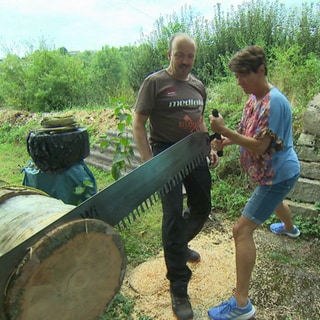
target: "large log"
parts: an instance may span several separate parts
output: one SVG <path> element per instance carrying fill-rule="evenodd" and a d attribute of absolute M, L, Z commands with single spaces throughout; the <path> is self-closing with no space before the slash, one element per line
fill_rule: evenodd
<path fill-rule="evenodd" d="M 26 254 L 22 256 L 19 264 L 9 276 L 1 273 L 0 277 L 6 277 L 6 286 L 0 290 L 4 290 L 3 312 L 8 319 L 13 320 L 61 319 L 68 320 L 84 320 L 97 319 L 105 313 L 106 308 L 120 289 L 124 276 L 127 262 L 123 242 L 117 231 L 108 224 L 100 220 L 92 219 L 81 219 L 67 222 L 53 229 L 31 246 Z M 0 232 L 0 255 L 11 250 L 25 239 L 31 236 L 69 210 L 72 206 L 63 204 L 60 200 L 54 199 L 38 191 L 22 187 L 20 191 L 18 187 L 11 187 L 10 195 L 2 190 L 2 197 L 0 197 L 0 225 L 3 230 L 5 225 L 5 233 Z M 20 204 L 14 209 L 15 202 Z"/>
<path fill-rule="evenodd" d="M 15 186 L 2 186 L 0 189 L 0 257 L 17 246 L 25 240 L 29 238 L 55 221 L 71 210 L 74 206 L 65 204 L 60 200 L 51 197 L 44 192 L 31 187 Z"/>

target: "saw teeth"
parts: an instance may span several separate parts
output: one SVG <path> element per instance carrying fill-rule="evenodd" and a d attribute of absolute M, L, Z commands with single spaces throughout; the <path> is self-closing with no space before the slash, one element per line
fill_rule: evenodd
<path fill-rule="evenodd" d="M 144 205 L 144 202 L 142 203 L 141 204 L 139 207 L 143 213 L 145 213 L 145 209 L 143 205 Z"/>
<path fill-rule="evenodd" d="M 163 196 L 168 193 L 176 186 L 180 183 L 199 165 L 200 165 L 205 158 L 204 153 L 198 155 L 193 159 L 174 176 L 169 179 L 160 189 L 148 198 L 135 209 L 130 215 L 132 215 L 130 220 L 129 214 L 126 218 L 127 222 L 131 224 L 131 220 L 136 220 L 136 215 L 139 216 L 141 212 L 145 213 L 151 206 Z M 127 228 L 127 224 L 124 220 L 120 220 L 124 228 Z"/>
<path fill-rule="evenodd" d="M 136 220 L 136 216 L 135 216 L 134 212 L 131 213 L 133 220 Z"/>
<path fill-rule="evenodd" d="M 169 183 L 170 189 L 173 189 L 175 186 L 175 181 L 172 179 L 170 179 Z"/>
<path fill-rule="evenodd" d="M 156 195 L 152 195 L 151 197 L 147 199 L 149 202 L 150 207 L 154 205 L 156 201 L 155 196 Z"/>
<path fill-rule="evenodd" d="M 127 226 L 124 220 L 122 220 L 120 221 L 124 228 L 127 228 Z M 121 231 L 121 227 L 120 222 L 118 225 Z"/>
<path fill-rule="evenodd" d="M 173 179 L 175 185 L 177 185 L 182 181 L 180 180 L 179 180 L 178 176 L 175 176 Z"/>
<path fill-rule="evenodd" d="M 136 220 L 136 218 L 133 212 L 131 212 L 127 217 L 128 222 L 131 224 L 131 222 Z"/>

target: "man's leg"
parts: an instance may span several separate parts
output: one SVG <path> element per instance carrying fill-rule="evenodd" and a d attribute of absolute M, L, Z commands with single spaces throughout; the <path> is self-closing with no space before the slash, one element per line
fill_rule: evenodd
<path fill-rule="evenodd" d="M 186 256 L 187 242 L 186 238 L 187 222 L 182 214 L 183 202 L 182 185 L 180 184 L 167 194 L 162 197 L 163 215 L 162 232 L 162 236 L 165 260 L 167 268 L 167 277 L 170 282 L 170 291 L 173 311 L 178 320 L 188 320 L 193 318 L 193 312 L 188 295 L 188 284 L 191 276 L 191 272 L 186 263 L 187 258 Z"/>
<path fill-rule="evenodd" d="M 175 187 L 167 194 L 162 197 L 163 216 L 162 225 L 162 237 L 165 259 L 167 267 L 167 277 L 170 281 L 171 285 L 171 290 L 176 295 L 187 295 L 187 285 L 192 273 L 186 264 L 186 256 L 185 254 L 187 246 L 187 240 L 186 236 L 187 222 L 182 215 L 183 201 L 182 188 L 181 183 Z"/>
<path fill-rule="evenodd" d="M 187 195 L 187 203 L 189 211 L 187 222 L 188 220 L 187 229 L 187 242 L 191 241 L 201 230 L 209 215 L 211 211 L 211 175 L 206 161 L 205 161 L 188 175 L 184 181 L 184 183 Z"/>

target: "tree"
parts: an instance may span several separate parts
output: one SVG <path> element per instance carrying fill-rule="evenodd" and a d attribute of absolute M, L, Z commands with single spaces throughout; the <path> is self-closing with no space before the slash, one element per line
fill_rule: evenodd
<path fill-rule="evenodd" d="M 27 109 L 34 111 L 46 111 L 59 110 L 76 105 L 81 105 L 86 103 L 85 91 L 86 85 L 86 74 L 83 69 L 83 65 L 80 60 L 61 53 L 57 51 L 38 50 L 26 58 L 27 68 L 25 74 L 25 85 L 26 105 Z"/>
<path fill-rule="evenodd" d="M 99 51 L 94 54 L 88 67 L 89 69 L 90 86 L 94 93 L 95 97 L 95 101 L 99 103 L 106 103 L 111 96 L 116 96 L 118 91 L 122 88 L 125 82 L 125 66 L 120 54 L 119 49 L 112 47 L 105 46 Z"/>
<path fill-rule="evenodd" d="M 16 55 L 12 54 L 8 54 L 6 58 L 0 63 L 0 103 L 10 107 L 21 108 L 25 106 L 26 101 L 25 92 L 26 88 L 25 84 L 26 62 L 20 58 Z"/>

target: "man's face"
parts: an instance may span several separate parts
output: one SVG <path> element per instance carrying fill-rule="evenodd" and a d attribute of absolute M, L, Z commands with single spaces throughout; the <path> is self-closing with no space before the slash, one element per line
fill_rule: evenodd
<path fill-rule="evenodd" d="M 193 67 L 194 63 L 196 50 L 194 44 L 186 40 L 182 39 L 176 39 L 173 43 L 171 52 L 168 52 L 168 56 L 170 60 L 170 66 L 172 70 L 172 76 L 179 80 L 186 80 Z"/>

